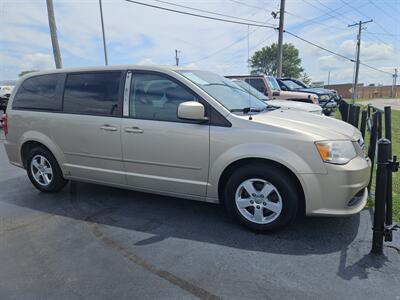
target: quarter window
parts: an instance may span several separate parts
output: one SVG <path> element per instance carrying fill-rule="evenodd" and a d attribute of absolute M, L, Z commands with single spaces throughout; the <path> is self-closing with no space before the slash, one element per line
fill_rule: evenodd
<path fill-rule="evenodd" d="M 245 81 L 246 82 L 252 86 L 260 92 L 264 94 L 266 94 L 265 84 L 263 80 L 264 79 L 254 78 L 246 78 Z"/>
<path fill-rule="evenodd" d="M 111 116 L 119 116 L 121 112 L 121 107 L 119 99 L 119 91 L 122 72 L 99 72 L 76 74 L 68 74 L 65 85 L 63 111 L 69 113 Z"/>
<path fill-rule="evenodd" d="M 24 81 L 19 88 L 13 102 L 13 109 L 23 109 L 42 110 L 57 111 L 61 110 L 61 99 L 60 95 L 56 92 L 57 88 L 57 84 L 59 83 L 62 76 L 61 74 L 53 74 L 49 75 L 42 75 L 29 78 Z"/>
<path fill-rule="evenodd" d="M 162 76 L 154 74 L 134 74 L 131 85 L 130 94 L 130 117 L 140 119 L 144 119 L 164 121 L 174 121 L 184 122 L 186 121 L 177 118 L 177 110 L 180 103 L 188 101 L 197 101 L 196 96 L 185 88 L 174 81 Z"/>

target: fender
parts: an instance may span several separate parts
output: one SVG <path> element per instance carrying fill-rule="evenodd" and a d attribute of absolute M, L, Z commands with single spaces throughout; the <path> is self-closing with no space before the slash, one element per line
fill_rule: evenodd
<path fill-rule="evenodd" d="M 42 144 L 50 150 L 56 159 L 61 169 L 63 167 L 65 160 L 64 154 L 63 153 L 59 146 L 55 144 L 53 140 L 44 134 L 40 132 L 36 131 L 27 131 L 21 136 L 17 143 L 18 147 L 20 160 L 22 161 L 21 153 L 22 147 L 25 143 L 30 141 L 37 142 L 41 143 Z"/>
<path fill-rule="evenodd" d="M 295 174 L 326 174 L 327 170 L 321 161 L 320 167 L 316 169 L 312 169 L 310 165 L 300 156 L 284 147 L 274 144 L 267 144 L 263 143 L 261 144 L 244 144 L 235 146 L 224 152 L 213 162 L 210 163 L 209 183 L 207 197 L 214 198 L 218 198 L 218 182 L 224 170 L 232 163 L 239 160 L 247 158 L 254 158 L 267 159 L 282 164 Z M 302 179 L 298 176 L 301 183 Z M 282 157 L 286 158 L 283 161 Z"/>

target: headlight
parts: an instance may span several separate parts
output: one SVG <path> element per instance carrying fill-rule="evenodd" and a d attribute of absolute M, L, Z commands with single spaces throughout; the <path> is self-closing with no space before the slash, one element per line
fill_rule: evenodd
<path fill-rule="evenodd" d="M 321 95 L 319 99 L 321 101 L 328 101 L 330 98 L 330 96 L 328 95 Z"/>
<path fill-rule="evenodd" d="M 357 156 L 356 149 L 351 141 L 323 141 L 319 142 L 316 142 L 316 146 L 319 153 L 324 162 L 335 164 L 346 164 L 352 159 Z"/>

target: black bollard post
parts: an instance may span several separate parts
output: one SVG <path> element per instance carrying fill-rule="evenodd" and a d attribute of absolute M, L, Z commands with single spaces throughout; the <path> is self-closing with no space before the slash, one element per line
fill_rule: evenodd
<path fill-rule="evenodd" d="M 354 107 L 354 118 L 353 116 L 354 120 L 352 121 L 354 121 L 353 125 L 358 128 L 359 122 L 360 106 L 359 107 L 358 105 Z"/>
<path fill-rule="evenodd" d="M 362 134 L 362 136 L 365 140 L 365 136 L 367 121 L 367 117 L 368 111 L 366 110 L 362 110 L 361 115 L 361 119 L 360 130 Z"/>
<path fill-rule="evenodd" d="M 377 139 L 377 112 L 376 112 L 372 114 L 372 125 L 370 135 L 370 141 L 368 151 L 368 156 L 371 160 L 371 173 L 370 180 L 368 186 L 368 193 L 370 194 L 374 168 L 375 156 L 376 147 Z"/>
<path fill-rule="evenodd" d="M 385 139 L 380 139 L 378 143 L 377 164 L 376 184 L 375 191 L 374 217 L 373 230 L 373 237 L 371 253 L 379 255 L 383 253 L 383 242 L 385 227 L 385 209 L 387 190 L 387 177 L 388 171 L 389 151 L 391 144 L 389 140 Z"/>
<path fill-rule="evenodd" d="M 349 106 L 348 118 L 347 122 L 352 125 L 354 126 L 354 115 L 355 105 L 351 104 Z"/>
<path fill-rule="evenodd" d="M 392 225 L 392 172 L 388 172 L 387 184 L 387 188 L 386 207 L 387 207 L 386 212 L 386 225 L 388 226 Z M 384 106 L 385 129 L 385 138 L 392 142 L 391 118 L 391 108 L 390 106 L 386 106 L 385 108 Z M 391 160 L 392 156 L 392 144 L 390 144 L 389 151 L 389 157 Z"/>

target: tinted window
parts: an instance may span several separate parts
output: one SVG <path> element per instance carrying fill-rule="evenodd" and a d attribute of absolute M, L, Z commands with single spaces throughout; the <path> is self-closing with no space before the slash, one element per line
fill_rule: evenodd
<path fill-rule="evenodd" d="M 177 110 L 180 103 L 188 101 L 197 101 L 196 96 L 174 81 L 162 76 L 153 74 L 134 74 L 130 91 L 130 116 L 135 118 L 165 121 L 184 121 L 177 118 Z"/>
<path fill-rule="evenodd" d="M 49 110 L 54 111 L 61 110 L 61 96 L 56 93 L 57 85 L 60 80 L 59 79 L 63 76 L 60 74 L 50 74 L 48 75 L 42 75 L 29 78 L 25 80 L 19 88 L 13 103 L 13 108 L 20 109 L 28 109 Z"/>
<path fill-rule="evenodd" d="M 265 85 L 263 79 L 246 78 L 245 81 L 246 82 L 252 86 L 259 91 L 259 92 L 264 93 L 266 92 Z"/>
<path fill-rule="evenodd" d="M 121 109 L 121 105 L 119 105 L 119 90 L 121 79 L 121 72 L 98 72 L 94 73 L 74 74 L 69 74 L 65 83 L 64 100 L 64 104 L 63 108 L 64 112 L 81 114 L 102 115 L 116 116 L 120 115 Z"/>

